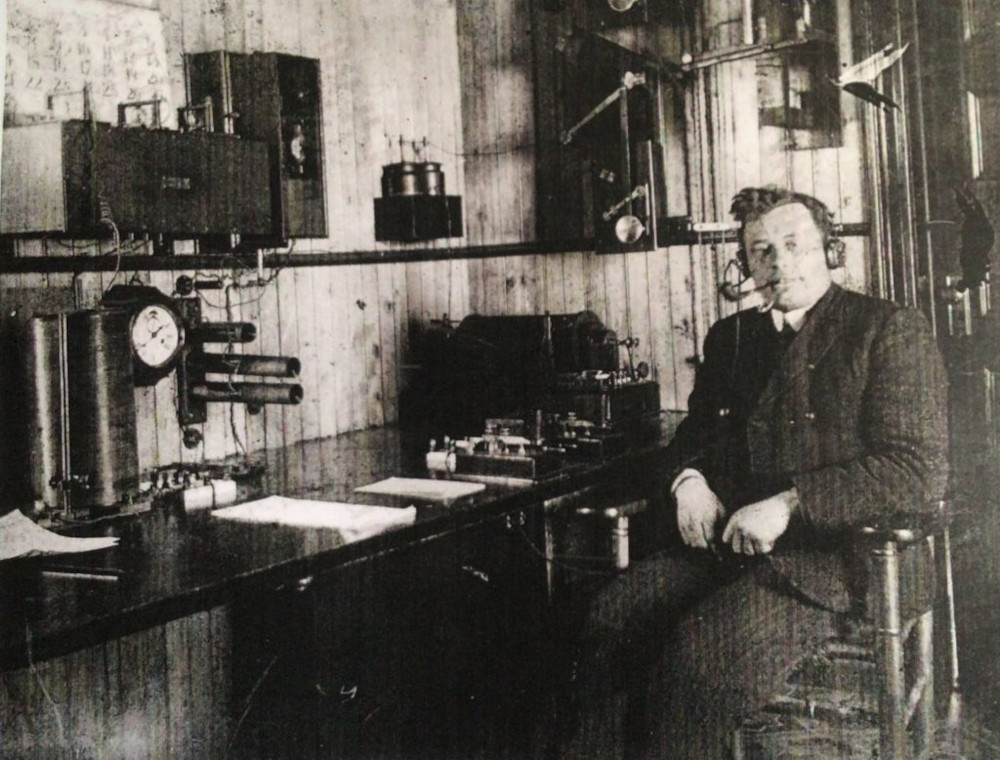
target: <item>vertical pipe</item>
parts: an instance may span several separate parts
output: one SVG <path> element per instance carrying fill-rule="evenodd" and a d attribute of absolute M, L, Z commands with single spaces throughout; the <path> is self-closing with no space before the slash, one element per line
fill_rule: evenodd
<path fill-rule="evenodd" d="M 930 194 L 925 111 L 922 77 L 923 73 L 922 60 L 922 51 L 919 32 L 920 26 L 916 0 L 910 0 L 910 10 L 912 17 L 911 43 L 913 48 L 915 74 L 914 81 L 914 106 L 917 117 L 917 149 L 919 154 L 921 191 L 922 196 L 920 225 L 923 230 L 923 240 L 926 259 L 928 310 L 933 335 L 937 336 L 938 332 L 935 294 L 933 242 L 930 226 L 931 211 L 929 198 Z"/>
<path fill-rule="evenodd" d="M 917 306 L 917 273 L 914 226 L 913 178 L 909 145 L 909 125 L 906 84 L 902 62 L 894 74 L 899 85 L 895 94 L 900 109 L 894 113 L 897 127 L 894 131 L 897 172 L 901 178 L 903 201 L 903 207 L 900 217 L 901 268 L 903 293 L 903 302 L 912 306 Z M 897 49 L 903 47 L 902 22 L 902 13 L 900 0 L 894 0 L 895 42 Z"/>
<path fill-rule="evenodd" d="M 754 28 L 753 5 L 753 0 L 742 0 L 742 41 L 744 45 L 752 45 L 754 42 Z"/>
<path fill-rule="evenodd" d="M 890 198 L 886 197 L 891 179 L 885 112 L 879 108 L 875 116 L 877 128 L 878 171 L 880 184 L 875 190 L 882 198 L 882 213 L 890 213 Z M 895 257 L 892 217 L 882 223 L 882 242 L 883 250 L 880 259 L 880 267 L 887 267 L 881 274 L 885 290 L 881 296 L 895 301 L 896 293 L 894 272 L 895 268 Z"/>
<path fill-rule="evenodd" d="M 856 98 L 848 101 L 861 117 L 860 121 L 864 136 L 863 142 L 865 153 L 864 169 L 865 191 L 871 229 L 869 240 L 869 254 L 868 267 L 875 295 L 885 299 L 890 298 L 890 288 L 887 265 L 891 256 L 891 237 L 887 231 L 886 211 L 883 187 L 884 153 L 882 149 L 884 142 L 882 131 L 882 111 L 878 109 L 866 109 Z M 870 53 L 872 33 L 871 24 L 871 7 L 868 0 L 863 0 L 860 4 L 858 25 L 859 44 L 852 44 L 853 59 L 859 59 Z"/>

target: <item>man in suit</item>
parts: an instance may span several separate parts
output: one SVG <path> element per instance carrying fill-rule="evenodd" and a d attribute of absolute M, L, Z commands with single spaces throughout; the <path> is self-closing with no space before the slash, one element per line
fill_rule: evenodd
<path fill-rule="evenodd" d="M 740 225 L 741 261 L 746 276 L 752 278 L 764 304 L 718 321 L 708 332 L 687 415 L 664 453 L 663 472 L 682 545 L 637 562 L 589 600 L 574 684 L 580 710 L 560 754 L 581 757 L 654 757 L 707 760 L 729 757 L 729 741 L 740 720 L 780 688 L 792 662 L 864 612 L 867 575 L 853 540 L 856 527 L 899 513 L 918 510 L 943 493 L 947 471 L 946 379 L 938 349 L 921 313 L 839 288 L 830 277 L 840 253 L 828 209 L 813 197 L 772 188 L 741 190 L 731 208 Z M 916 580 L 929 578 L 920 550 L 904 558 L 904 570 Z M 912 609 L 927 604 L 932 587 L 918 582 L 906 605 Z"/>

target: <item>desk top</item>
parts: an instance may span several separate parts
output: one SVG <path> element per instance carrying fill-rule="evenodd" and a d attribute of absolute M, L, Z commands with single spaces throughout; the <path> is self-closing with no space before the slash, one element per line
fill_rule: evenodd
<path fill-rule="evenodd" d="M 209 510 L 187 512 L 177 506 L 93 522 L 65 531 L 74 535 L 113 535 L 121 538 L 117 547 L 97 553 L 12 561 L 0 566 L 0 671 L 25 665 L 30 647 L 33 660 L 46 659 L 290 583 L 353 562 L 362 561 L 461 530 L 616 475 L 655 456 L 657 445 L 598 463 L 565 465 L 557 474 L 531 486 L 488 485 L 484 491 L 444 504 L 355 492 L 355 488 L 395 475 L 427 477 L 424 459 L 427 441 L 407 436 L 394 428 L 379 428 L 304 443 L 259 455 L 267 461 L 262 492 L 318 500 L 401 507 L 416 505 L 415 521 L 351 542 L 338 531 L 214 519 Z M 55 563 L 80 569 L 80 575 L 41 573 Z"/>

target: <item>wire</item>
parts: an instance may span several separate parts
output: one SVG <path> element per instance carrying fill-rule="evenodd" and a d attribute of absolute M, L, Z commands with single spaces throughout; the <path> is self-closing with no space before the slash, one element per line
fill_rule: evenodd
<path fill-rule="evenodd" d="M 247 456 L 247 450 L 238 432 L 235 419 L 235 401 L 231 401 L 229 405 L 229 417 L 230 429 L 232 434 L 238 451 L 245 459 Z M 226 303 L 225 306 L 226 318 L 228 322 L 233 322 L 233 306 L 231 298 L 231 292 L 232 284 L 226 286 L 224 291 Z M 231 338 L 226 345 L 225 355 L 230 356 L 234 354 L 234 343 Z M 227 377 L 227 382 L 231 391 L 235 391 L 232 381 L 232 373 Z"/>
<path fill-rule="evenodd" d="M 507 155 L 521 151 L 533 150 L 538 146 L 534 143 L 517 144 L 504 149 L 486 150 L 475 149 L 471 151 L 467 151 L 457 152 L 436 144 L 428 142 L 427 145 L 434 148 L 439 151 L 452 156 L 463 158 L 491 157 Z M 552 140 L 552 144 L 561 144 L 556 140 Z"/>
<path fill-rule="evenodd" d="M 35 664 L 33 654 L 33 638 L 29 622 L 25 620 L 25 632 L 26 652 L 28 660 L 29 668 L 53 713 L 57 727 L 59 736 L 59 744 L 66 747 L 66 735 L 65 728 L 61 713 L 58 707 L 47 688 Z"/>
<path fill-rule="evenodd" d="M 233 730 L 227 746 L 226 755 L 230 753 L 242 726 L 251 709 L 256 694 L 268 675 L 270 671 L 279 659 L 281 654 L 276 654 L 266 666 L 250 691 L 245 701 L 243 710 Z"/>
<path fill-rule="evenodd" d="M 111 227 L 113 235 L 114 245 L 114 250 L 107 255 L 113 253 L 116 257 L 115 268 L 111 279 L 101 295 L 106 295 L 117 279 L 120 272 L 122 254 L 120 247 L 120 235 L 117 227 L 113 221 L 109 218 L 103 218 L 103 210 L 102 215 L 101 223 Z"/>

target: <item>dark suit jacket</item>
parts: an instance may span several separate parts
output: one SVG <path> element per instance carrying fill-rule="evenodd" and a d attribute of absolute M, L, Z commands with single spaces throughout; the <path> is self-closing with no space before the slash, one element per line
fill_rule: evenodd
<path fill-rule="evenodd" d="M 881 517 L 921 509 L 943 494 L 947 475 L 947 383 L 940 353 L 920 312 L 832 286 L 810 312 L 807 320 L 784 354 L 775 354 L 775 332 L 770 315 L 750 309 L 717 322 L 708 333 L 687 415 L 667 449 L 665 473 L 671 479 L 685 467 L 700 469 L 730 512 L 795 485 L 801 508 L 770 556 L 777 570 L 797 590 L 820 605 L 839 611 L 855 610 L 864 601 L 867 577 L 851 530 Z M 919 551 L 903 559 L 906 575 L 932 582 Z M 925 598 L 932 586 L 915 589 L 911 600 Z"/>

